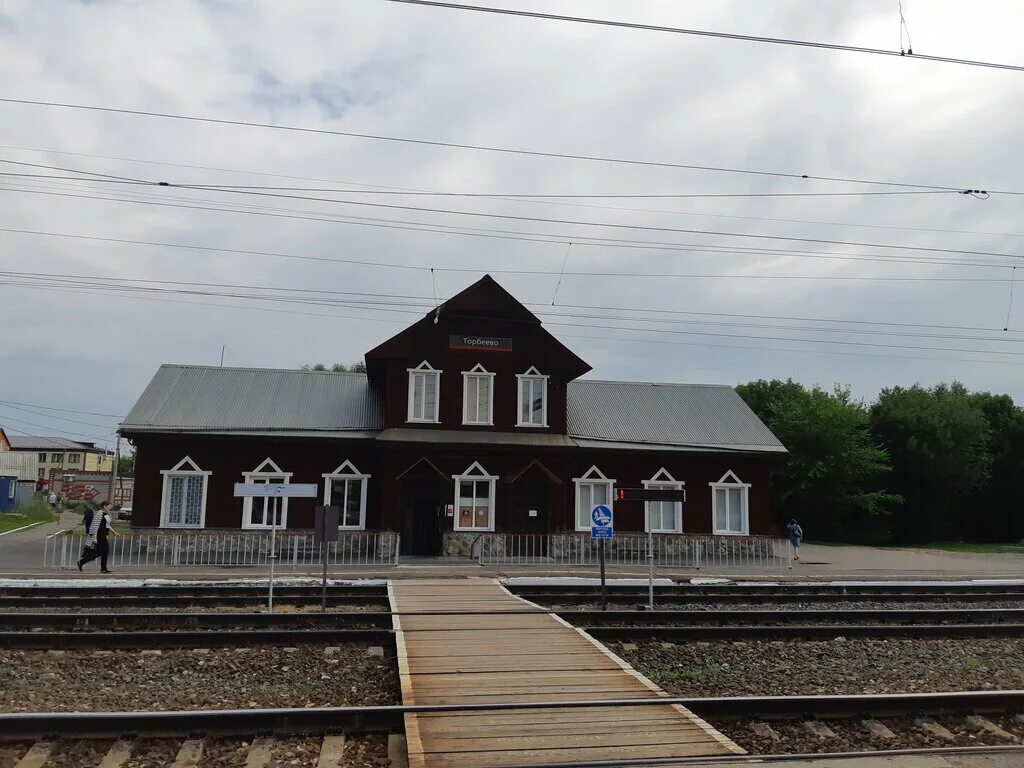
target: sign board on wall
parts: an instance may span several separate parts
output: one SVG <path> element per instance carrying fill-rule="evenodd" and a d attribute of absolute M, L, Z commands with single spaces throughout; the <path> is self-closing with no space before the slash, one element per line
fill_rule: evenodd
<path fill-rule="evenodd" d="M 449 349 L 485 351 L 512 352 L 512 339 L 505 337 L 491 337 L 472 335 L 461 335 L 451 334 L 449 338 Z"/>

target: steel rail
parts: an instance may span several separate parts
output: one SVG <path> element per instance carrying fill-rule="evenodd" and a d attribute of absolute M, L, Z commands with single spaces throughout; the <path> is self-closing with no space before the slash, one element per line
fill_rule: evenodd
<path fill-rule="evenodd" d="M 126 598 L 158 595 L 175 596 L 266 596 L 267 583 L 225 584 L 156 584 L 149 586 L 122 586 L 115 583 L 100 587 L 88 586 L 0 586 L 0 597 L 42 596 L 47 597 L 73 597 L 99 594 Z M 375 595 L 386 599 L 387 591 L 384 585 L 361 586 L 329 584 L 327 590 L 329 596 L 362 596 Z M 299 584 L 275 584 L 275 593 L 297 596 L 320 596 L 323 587 L 318 584 Z"/>
<path fill-rule="evenodd" d="M 656 593 L 655 602 L 660 605 L 751 603 L 832 603 L 841 604 L 845 602 L 895 603 L 916 602 L 1014 602 L 1024 601 L 1024 594 L 1017 592 L 953 593 L 821 593 L 788 591 L 735 594 L 715 594 L 711 593 L 685 594 L 676 592 Z M 600 597 L 597 593 L 585 592 L 545 593 L 515 592 L 516 596 L 543 605 L 585 605 L 599 603 Z M 646 604 L 647 593 L 639 591 L 610 593 L 608 599 L 614 603 L 627 603 Z"/>
<path fill-rule="evenodd" d="M 225 647 L 242 648 L 265 645 L 288 646 L 311 644 L 372 643 L 394 646 L 394 632 L 389 629 L 370 628 L 366 629 L 321 629 L 197 630 L 94 632 L 0 632 L 0 647 L 26 649 L 77 649 L 100 648 L 137 649 L 206 648 Z"/>
<path fill-rule="evenodd" d="M 811 610 L 666 610 L 653 612 L 629 610 L 542 610 L 532 609 L 501 611 L 378 611 L 285 613 L 165 612 L 96 612 L 0 612 L 0 627 L 111 628 L 137 624 L 186 628 L 200 626 L 298 627 L 302 625 L 329 626 L 336 628 L 363 626 L 391 627 L 393 617 L 435 616 L 439 617 L 482 616 L 557 615 L 572 623 L 593 626 L 668 626 L 741 624 L 746 625 L 832 624 L 839 626 L 869 622 L 896 624 L 990 624 L 1005 621 L 1024 623 L 1024 608 L 971 608 L 967 609 L 925 609 L 904 611 L 887 609 Z"/>
<path fill-rule="evenodd" d="M 0 596 L 0 609 L 27 607 L 65 607 L 76 609 L 92 606 L 162 607 L 213 606 L 257 606 L 266 604 L 266 594 L 238 596 L 226 595 L 197 595 L 191 596 L 154 594 L 136 597 L 109 596 L 93 592 L 82 596 Z M 341 606 L 350 605 L 387 605 L 387 595 L 343 595 L 333 596 L 328 594 L 327 605 Z M 275 588 L 275 599 L 282 603 L 305 606 L 320 606 L 321 595 L 279 595 Z"/>
<path fill-rule="evenodd" d="M 21 741 L 46 736 L 114 738 L 127 734 L 142 736 L 176 736 L 184 734 L 243 735 L 257 733 L 347 732 L 354 733 L 397 731 L 402 728 L 406 714 L 495 712 L 635 706 L 680 705 L 704 718 L 733 719 L 756 718 L 840 718 L 1012 711 L 1024 709 L 1024 690 L 829 696 L 786 696 L 707 698 L 659 697 L 632 699 L 574 700 L 533 702 L 314 708 L 127 712 L 92 712 L 0 713 L 0 739 Z"/>
<path fill-rule="evenodd" d="M 860 594 L 875 593 L 884 594 L 901 593 L 910 594 L 951 593 L 981 594 L 993 592 L 1005 593 L 1012 592 L 1024 594 L 1024 583 L 994 583 L 986 584 L 938 583 L 927 584 L 894 582 L 882 584 L 830 584 L 786 583 L 774 582 L 770 584 L 747 583 L 743 584 L 689 584 L 655 585 L 656 591 L 665 594 L 675 593 L 696 594 L 768 594 L 776 592 L 801 592 L 821 594 Z M 514 593 L 586 593 L 599 594 L 601 588 L 596 585 L 543 584 L 506 584 L 507 588 Z M 609 593 L 646 593 L 646 585 L 627 585 L 611 583 L 606 586 Z"/>
<path fill-rule="evenodd" d="M 857 637 L 946 638 L 1024 637 L 1024 623 L 1005 623 L 1000 624 L 894 624 L 854 625 L 826 624 L 744 625 L 640 626 L 611 627 L 607 626 L 582 627 L 590 636 L 603 641 L 623 641 L 656 640 L 673 642 L 681 641 L 730 640 L 833 640 L 838 637 L 849 638 Z"/>

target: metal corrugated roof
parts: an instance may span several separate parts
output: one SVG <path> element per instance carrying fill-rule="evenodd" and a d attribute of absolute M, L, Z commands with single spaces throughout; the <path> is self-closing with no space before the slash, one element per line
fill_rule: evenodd
<path fill-rule="evenodd" d="M 58 437 L 32 436 L 7 436 L 12 451 L 65 450 L 84 452 L 89 451 L 103 452 L 102 449 L 97 449 L 94 444 L 88 444 Z"/>
<path fill-rule="evenodd" d="M 733 450 L 783 452 L 785 448 L 731 387 L 722 385 L 688 385 L 606 381 L 581 379 L 570 382 L 567 388 L 568 411 L 567 415 L 568 433 L 571 437 L 610 442 Z"/>
<path fill-rule="evenodd" d="M 371 389 L 364 374 L 245 368 L 229 368 L 177 365 L 162 365 L 121 426 L 122 431 L 188 430 L 261 431 L 315 431 L 380 430 L 382 423 L 380 400 Z"/>

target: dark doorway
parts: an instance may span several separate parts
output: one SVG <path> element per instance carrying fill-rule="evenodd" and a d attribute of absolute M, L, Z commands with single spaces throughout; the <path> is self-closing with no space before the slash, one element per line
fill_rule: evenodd
<path fill-rule="evenodd" d="M 549 533 L 549 485 L 546 479 L 532 481 L 524 478 L 513 484 L 513 496 L 512 513 L 508 522 L 507 530 L 512 533 L 535 534 L 536 538 L 531 537 L 530 548 L 536 555 L 545 556 L 547 551 L 547 538 L 544 534 Z"/>
<path fill-rule="evenodd" d="M 412 508 L 412 531 L 411 554 L 418 556 L 436 556 L 441 554 L 442 535 L 441 524 L 441 507 L 434 498 L 418 498 L 413 501 Z"/>

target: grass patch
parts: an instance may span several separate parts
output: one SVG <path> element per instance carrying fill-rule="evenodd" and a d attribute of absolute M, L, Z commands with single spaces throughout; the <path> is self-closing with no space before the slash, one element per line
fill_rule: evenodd
<path fill-rule="evenodd" d="M 57 519 L 47 503 L 39 499 L 35 499 L 30 503 L 19 507 L 10 512 L 0 513 L 0 533 L 17 529 L 35 523 L 55 523 Z"/>

